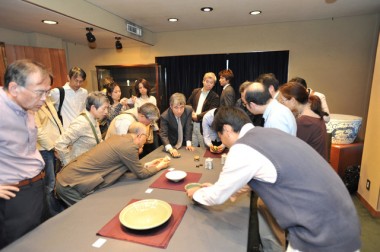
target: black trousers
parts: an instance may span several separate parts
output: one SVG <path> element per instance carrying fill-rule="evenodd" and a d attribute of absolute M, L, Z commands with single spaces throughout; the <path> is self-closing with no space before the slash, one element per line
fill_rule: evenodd
<path fill-rule="evenodd" d="M 16 197 L 9 200 L 0 199 L 0 249 L 1 249 L 22 236 L 39 225 L 42 221 L 45 208 L 44 193 L 44 183 L 42 179 L 26 186 L 20 187 L 20 192 L 16 192 Z"/>

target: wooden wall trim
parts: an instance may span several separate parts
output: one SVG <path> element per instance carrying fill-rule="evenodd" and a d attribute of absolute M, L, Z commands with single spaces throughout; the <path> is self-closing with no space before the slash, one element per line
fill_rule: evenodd
<path fill-rule="evenodd" d="M 359 193 L 356 194 L 358 198 L 364 206 L 369 211 L 372 216 L 376 218 L 380 218 L 380 211 L 375 210 Z"/>

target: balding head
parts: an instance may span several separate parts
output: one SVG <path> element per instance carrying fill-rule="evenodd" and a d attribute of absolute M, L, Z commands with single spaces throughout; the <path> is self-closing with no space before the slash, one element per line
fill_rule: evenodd
<path fill-rule="evenodd" d="M 264 105 L 268 103 L 268 102 L 272 97 L 267 87 L 262 84 L 263 83 L 257 82 L 253 82 L 253 83 L 249 85 L 246 89 L 244 93 L 245 99 L 248 104 L 252 102 L 258 105 Z"/>

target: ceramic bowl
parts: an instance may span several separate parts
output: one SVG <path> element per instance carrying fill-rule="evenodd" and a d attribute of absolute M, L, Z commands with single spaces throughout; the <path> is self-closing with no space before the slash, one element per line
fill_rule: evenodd
<path fill-rule="evenodd" d="M 178 170 L 175 170 L 167 172 L 165 176 L 166 176 L 166 178 L 174 182 L 177 182 L 183 179 L 187 176 L 187 173 L 183 171 Z"/>
<path fill-rule="evenodd" d="M 332 134 L 332 144 L 349 144 L 353 143 L 357 136 L 361 126 L 362 122 L 362 118 L 357 116 L 350 115 L 336 114 L 330 114 L 330 121 L 326 124 L 327 132 Z"/>
<path fill-rule="evenodd" d="M 186 189 L 184 190 L 188 190 L 195 187 L 201 187 L 201 183 L 188 183 L 190 184 L 186 184 L 184 188 Z"/>

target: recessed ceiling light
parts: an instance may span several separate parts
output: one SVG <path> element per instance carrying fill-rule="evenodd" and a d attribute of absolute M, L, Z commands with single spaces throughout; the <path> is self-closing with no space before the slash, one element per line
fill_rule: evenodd
<path fill-rule="evenodd" d="M 261 11 L 257 10 L 253 11 L 252 12 L 251 10 L 250 15 L 258 15 L 262 13 Z"/>
<path fill-rule="evenodd" d="M 205 7 L 201 8 L 201 11 L 205 12 L 209 12 L 213 11 L 213 8 L 211 7 Z"/>
<path fill-rule="evenodd" d="M 177 22 L 178 20 L 178 18 L 169 18 L 168 21 L 171 22 Z"/>
<path fill-rule="evenodd" d="M 40 22 L 44 22 L 42 23 L 53 25 L 58 24 L 58 22 L 57 21 L 49 20 L 43 20 Z"/>

